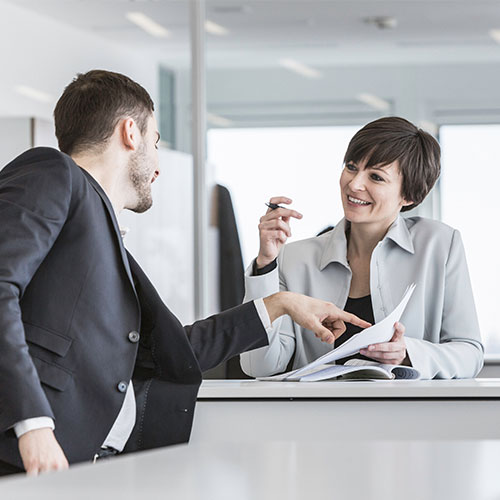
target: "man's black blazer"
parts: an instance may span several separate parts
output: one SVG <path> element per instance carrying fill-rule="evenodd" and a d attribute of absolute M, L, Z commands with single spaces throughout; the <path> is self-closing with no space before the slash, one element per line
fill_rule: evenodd
<path fill-rule="evenodd" d="M 240 352 L 267 344 L 267 336 L 253 304 L 246 304 L 184 328 L 163 303 L 140 267 L 124 249 L 112 205 L 99 184 L 66 155 L 49 148 L 35 148 L 24 153 L 0 171 L 0 460 L 21 466 L 13 424 L 29 418 L 47 415 L 55 420 L 55 434 L 70 463 L 90 460 L 105 439 L 123 403 L 126 385 L 132 378 L 137 397 L 137 422 L 125 451 L 156 447 L 187 441 L 190 433 L 196 396 L 201 379 L 201 372 Z"/>

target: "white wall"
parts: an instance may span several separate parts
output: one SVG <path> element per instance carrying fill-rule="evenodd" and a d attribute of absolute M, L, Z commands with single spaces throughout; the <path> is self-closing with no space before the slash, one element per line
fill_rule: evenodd
<path fill-rule="evenodd" d="M 0 116 L 34 116 L 51 119 L 55 103 L 65 87 L 77 73 L 97 68 L 125 73 L 145 87 L 156 102 L 157 98 L 157 59 L 147 50 L 140 51 L 129 45 L 113 43 L 95 34 L 83 31 L 0 0 Z M 49 94 L 53 97 L 50 102 L 42 103 L 20 95 L 14 91 L 14 85 L 25 85 L 33 87 Z"/>
<path fill-rule="evenodd" d="M 194 308 L 194 280 L 193 257 L 194 248 L 193 181 L 192 156 L 183 153 L 161 149 L 159 153 L 161 174 L 152 186 L 153 198 L 153 208 L 142 214 L 137 214 L 125 209 L 119 217 L 121 227 L 127 227 L 129 231 L 124 238 L 125 245 L 142 267 L 153 283 L 161 297 L 184 325 L 195 321 Z"/>
<path fill-rule="evenodd" d="M 0 169 L 25 150 L 32 147 L 32 129 L 31 120 L 28 118 L 4 118 L 0 117 Z"/>

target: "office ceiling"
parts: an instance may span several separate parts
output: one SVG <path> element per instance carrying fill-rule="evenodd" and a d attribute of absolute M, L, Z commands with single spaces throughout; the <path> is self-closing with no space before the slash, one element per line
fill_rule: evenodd
<path fill-rule="evenodd" d="M 398 0 L 386 1 L 370 0 L 206 0 L 206 17 L 230 31 L 226 36 L 207 35 L 208 61 L 215 66 L 262 65 L 275 64 L 277 58 L 288 57 L 298 58 L 304 63 L 318 66 L 339 63 L 349 64 L 359 60 L 390 60 L 395 58 L 399 61 L 439 60 L 441 55 L 456 60 L 464 59 L 483 61 L 500 59 L 500 44 L 489 35 L 491 29 L 500 30 L 500 0 Z M 130 44 L 164 54 L 166 60 L 184 62 L 189 60 L 189 0 L 8 0 L 15 4 L 84 30 L 92 32 L 115 42 Z M 169 30 L 169 38 L 154 38 L 127 20 L 126 12 L 141 11 Z M 387 15 L 396 19 L 397 27 L 381 29 L 366 19 Z"/>

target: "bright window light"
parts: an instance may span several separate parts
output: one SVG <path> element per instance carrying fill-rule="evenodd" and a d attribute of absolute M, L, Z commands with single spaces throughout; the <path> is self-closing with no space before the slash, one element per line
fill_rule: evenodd
<path fill-rule="evenodd" d="M 482 335 L 487 354 L 500 355 L 500 328 L 496 315 L 498 308 L 498 295 L 495 285 L 500 282 L 500 261 L 498 257 L 500 242 L 500 234 L 496 227 L 499 213 L 495 191 L 500 182 L 500 152 L 498 145 L 500 138 L 500 125 L 449 125 L 440 127 L 440 141 L 442 149 L 442 173 L 440 183 L 443 221 L 460 230 L 464 243 Z"/>
<path fill-rule="evenodd" d="M 286 196 L 293 199 L 292 206 L 305 216 L 299 221 L 291 221 L 292 237 L 289 241 L 312 237 L 327 226 L 336 224 L 343 216 L 339 187 L 339 180 L 344 156 L 349 140 L 360 127 L 336 127 L 232 129 L 211 129 L 208 134 L 208 159 L 215 167 L 216 182 L 225 186 L 230 190 L 237 221 L 245 268 L 257 255 L 259 246 L 258 229 L 259 218 L 267 211 L 265 203 L 272 196 Z"/>

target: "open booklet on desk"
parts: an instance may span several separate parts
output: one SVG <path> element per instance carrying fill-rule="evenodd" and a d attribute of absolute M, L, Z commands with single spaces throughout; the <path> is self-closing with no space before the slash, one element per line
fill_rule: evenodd
<path fill-rule="evenodd" d="M 366 329 L 354 335 L 341 345 L 317 359 L 302 367 L 285 373 L 268 377 L 262 377 L 258 380 L 279 381 L 316 381 L 340 377 L 345 378 L 361 378 L 366 379 L 383 378 L 390 379 L 395 378 L 416 379 L 420 376 L 418 371 L 411 367 L 380 364 L 376 362 L 364 362 L 360 360 L 350 360 L 344 365 L 338 365 L 332 364 L 337 360 L 356 354 L 362 349 L 372 344 L 387 342 L 392 338 L 394 331 L 394 325 L 401 317 L 405 308 L 408 303 L 415 288 L 415 284 L 411 284 L 407 289 L 400 303 L 386 318 Z"/>
<path fill-rule="evenodd" d="M 309 382 L 334 379 L 339 380 L 362 380 L 391 379 L 398 379 L 415 380 L 420 378 L 420 372 L 412 367 L 400 365 L 394 365 L 382 364 L 375 361 L 362 360 L 358 359 L 352 359 L 347 361 L 344 365 L 336 365 L 328 364 L 318 366 L 307 372 L 298 376 L 292 376 L 284 380 L 293 381 Z"/>

